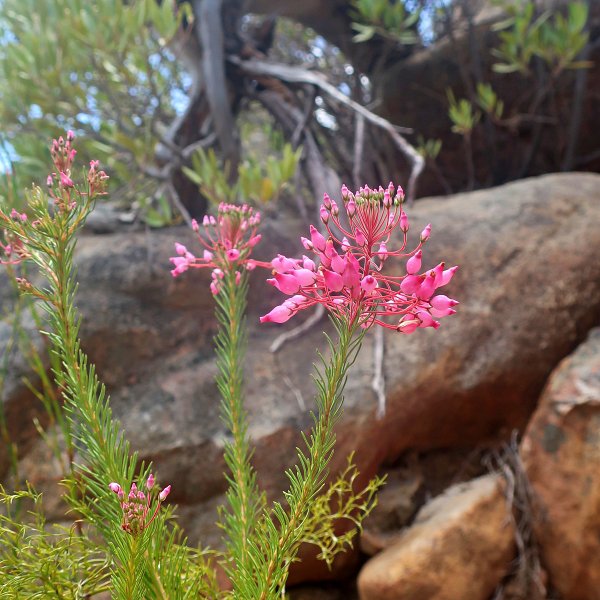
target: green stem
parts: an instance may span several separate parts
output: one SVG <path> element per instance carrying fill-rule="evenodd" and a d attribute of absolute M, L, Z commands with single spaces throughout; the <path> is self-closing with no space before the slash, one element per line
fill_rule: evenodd
<path fill-rule="evenodd" d="M 229 509 L 224 516 L 224 525 L 227 535 L 227 542 L 231 551 L 233 562 L 228 568 L 235 592 L 239 587 L 241 579 L 251 571 L 248 549 L 248 541 L 255 526 L 258 502 L 260 497 L 257 487 L 255 473 L 250 463 L 251 451 L 249 446 L 247 416 L 243 406 L 243 366 L 246 347 L 246 333 L 245 316 L 247 292 L 247 274 L 243 274 L 240 281 L 236 283 L 234 270 L 226 271 L 221 291 L 216 297 L 217 307 L 216 313 L 219 324 L 219 331 L 216 338 L 218 374 L 217 384 L 222 397 L 222 419 L 231 432 L 234 441 L 225 445 L 225 460 L 231 472 L 230 487 L 228 494 Z"/>
<path fill-rule="evenodd" d="M 340 342 L 336 346 L 329 340 L 332 355 L 324 374 L 317 379 L 319 394 L 317 401 L 319 409 L 318 418 L 308 441 L 308 457 L 300 455 L 302 470 L 290 473 L 292 484 L 286 496 L 290 506 L 288 518 L 283 521 L 277 542 L 268 561 L 264 575 L 260 582 L 260 600 L 279 597 L 287 579 L 288 572 L 303 537 L 303 524 L 311 509 L 313 500 L 323 485 L 335 443 L 334 424 L 342 406 L 342 396 L 347 370 L 354 360 L 362 339 L 362 335 L 354 339 L 357 328 L 356 322 L 349 324 L 336 322 Z"/>

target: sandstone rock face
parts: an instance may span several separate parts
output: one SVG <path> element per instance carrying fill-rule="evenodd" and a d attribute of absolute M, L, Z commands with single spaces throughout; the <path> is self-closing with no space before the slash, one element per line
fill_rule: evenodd
<path fill-rule="evenodd" d="M 428 268 L 441 259 L 461 266 L 447 293 L 461 301 L 458 314 L 446 319 L 439 331 L 423 330 L 411 336 L 386 335 L 385 374 L 388 392 L 386 417 L 376 419 L 376 401 L 370 385 L 373 376 L 372 335 L 367 336 L 361 355 L 350 373 L 345 395 L 346 411 L 338 426 L 338 449 L 331 469 L 344 465 L 348 452 L 356 450 L 355 459 L 365 478 L 409 449 L 463 448 L 486 442 L 526 423 L 549 373 L 600 320 L 600 201 L 600 175 L 564 174 L 533 179 L 486 191 L 421 201 L 410 211 L 413 241 L 426 223 L 433 223 L 433 233 L 424 253 Z M 173 281 L 167 263 L 176 239 L 193 247 L 192 233 L 182 229 L 82 237 L 77 256 L 80 282 L 78 304 L 83 314 L 83 345 L 111 392 L 113 410 L 141 458 L 154 460 L 161 480 L 173 484 L 172 495 L 191 540 L 218 545 L 221 533 L 212 524 L 224 492 L 222 448 L 227 435 L 219 417 L 212 342 L 215 329 L 208 273 L 195 271 Z M 324 322 L 272 355 L 268 349 L 276 335 L 297 325 L 301 317 L 283 326 L 258 325 L 258 317 L 281 301 L 280 294 L 263 282 L 263 274 L 254 272 L 251 288 L 246 392 L 251 434 L 256 448 L 254 460 L 262 485 L 271 499 L 288 486 L 283 470 L 295 460 L 295 447 L 302 442 L 298 431 L 309 426 L 314 391 L 310 375 L 315 348 L 322 347 Z M 257 249 L 258 259 L 270 259 L 278 252 L 300 256 L 303 250 L 295 234 L 306 233 L 298 223 L 272 219 L 263 228 L 264 241 Z M 10 431 L 17 431 L 24 412 L 40 406 L 31 398 L 14 395 L 4 399 Z"/>
<path fill-rule="evenodd" d="M 507 570 L 515 552 L 514 534 L 500 482 L 496 476 L 488 475 L 464 484 L 454 486 L 425 506 L 419 513 L 414 524 L 406 530 L 397 542 L 367 562 L 360 573 L 358 583 L 360 600 L 487 600 Z"/>
<path fill-rule="evenodd" d="M 522 443 L 522 453 L 529 477 L 539 503 L 540 520 L 536 521 L 535 534 L 540 547 L 543 563 L 549 573 L 550 581 L 566 600 L 600 600 L 600 570 L 597 558 L 600 554 L 600 329 L 594 329 L 587 340 L 555 370 L 547 386 Z"/>

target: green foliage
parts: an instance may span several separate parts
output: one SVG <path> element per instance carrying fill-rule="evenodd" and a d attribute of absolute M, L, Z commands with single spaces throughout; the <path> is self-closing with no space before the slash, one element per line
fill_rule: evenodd
<path fill-rule="evenodd" d="M 500 46 L 491 52 L 500 60 L 492 67 L 499 73 L 519 72 L 528 76 L 531 72 L 532 61 L 535 56 L 542 60 L 555 77 L 565 69 L 587 68 L 591 66 L 590 62 L 576 61 L 577 57 L 588 41 L 589 34 L 584 30 L 588 17 L 588 8 L 584 2 L 570 2 L 566 17 L 559 13 L 548 10 L 536 16 L 534 3 L 530 2 L 508 2 L 504 1 L 500 3 L 510 16 L 494 28 L 500 31 L 499 35 L 501 42 Z"/>
<path fill-rule="evenodd" d="M 46 525 L 41 506 L 41 496 L 30 490 L 8 494 L 0 487 L 0 590 L 0 597 L 7 600 L 38 599 L 82 600 L 94 594 L 109 590 L 109 564 L 105 554 L 97 542 L 91 539 L 84 530 Z M 26 502 L 33 504 L 28 523 L 13 515 L 12 504 Z"/>
<path fill-rule="evenodd" d="M 359 473 L 353 462 L 353 454 L 347 458 L 347 466 L 328 487 L 326 491 L 317 497 L 311 509 L 311 513 L 305 522 L 303 542 L 318 546 L 320 550 L 319 559 L 324 560 L 330 568 L 335 557 L 352 545 L 354 537 L 362 528 L 362 522 L 371 512 L 377 504 L 377 493 L 385 482 L 385 478 L 376 477 L 370 481 L 366 487 L 357 493 L 354 488 Z M 341 526 L 348 525 L 348 520 L 351 526 L 342 533 L 337 533 Z"/>
<path fill-rule="evenodd" d="M 419 135 L 417 139 L 417 150 L 421 156 L 427 159 L 435 160 L 439 154 L 441 150 L 442 146 L 442 141 L 439 139 L 426 139 Z"/>
<path fill-rule="evenodd" d="M 447 94 L 449 105 L 449 116 L 453 124 L 452 131 L 463 136 L 469 136 L 481 117 L 481 114 L 478 110 L 474 109 L 471 103 L 467 99 L 463 98 L 457 100 L 452 90 L 448 89 Z"/>
<path fill-rule="evenodd" d="M 190 180 L 198 185 L 202 193 L 215 205 L 224 202 L 229 203 L 250 202 L 254 204 L 266 204 L 277 199 L 286 188 L 294 175 L 302 152 L 302 147 L 294 150 L 290 143 L 284 143 L 280 153 L 280 157 L 268 156 L 264 162 L 255 154 L 251 152 L 238 167 L 236 180 L 231 184 L 231 169 L 229 164 L 222 165 L 212 148 L 206 151 L 200 148 L 192 156 L 192 168 L 183 167 L 183 170 Z"/>
<path fill-rule="evenodd" d="M 408 13 L 402 0 L 391 1 L 387 0 L 352 0 L 353 13 L 356 20 L 352 24 L 353 29 L 358 33 L 353 38 L 356 43 L 369 41 L 377 34 L 381 36 L 403 44 L 413 44 L 418 41 L 418 37 L 413 28 L 418 22 L 420 15 L 420 9 L 416 9 L 412 13 Z"/>
<path fill-rule="evenodd" d="M 41 3 L 37 0 L 4 0 L 0 5 L 0 27 L 4 33 L 0 46 L 0 128 L 16 152 L 20 190 L 33 179 L 41 183 L 45 177 L 46 141 L 69 128 L 83 135 L 79 150 L 85 160 L 100 159 L 110 168 L 114 180 L 126 195 L 142 195 L 148 182 L 140 167 L 147 165 L 163 131 L 175 116 L 177 99 L 186 89 L 180 67 L 166 45 L 180 26 L 184 15 L 190 16 L 189 6 L 183 4 L 176 13 L 173 0 L 96 0 L 55 0 Z"/>
<path fill-rule="evenodd" d="M 477 101 L 482 110 L 496 120 L 501 119 L 504 108 L 504 103 L 500 100 L 490 84 L 480 83 L 477 86 Z"/>

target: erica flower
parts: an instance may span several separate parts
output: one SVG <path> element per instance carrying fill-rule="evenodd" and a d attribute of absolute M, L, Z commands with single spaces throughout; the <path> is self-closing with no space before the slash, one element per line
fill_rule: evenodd
<path fill-rule="evenodd" d="M 150 525 L 158 513 L 162 502 L 166 499 L 171 489 L 170 485 L 159 492 L 155 501 L 153 503 L 155 493 L 153 490 L 155 481 L 154 477 L 151 473 L 146 482 L 145 487 L 146 491 L 138 489 L 135 483 L 133 483 L 128 494 L 126 494 L 120 485 L 114 481 L 108 485 L 109 489 L 115 493 L 119 499 L 123 513 L 122 526 L 123 530 L 133 535 L 139 534 Z M 154 509 L 152 509 L 154 503 Z"/>
<path fill-rule="evenodd" d="M 401 187 L 397 189 L 390 183 L 387 189 L 371 190 L 367 185 L 353 194 L 343 185 L 342 194 L 348 225 L 341 224 L 339 205 L 326 194 L 320 210 L 321 220 L 325 229 L 325 236 L 311 225 L 309 238 L 301 238 L 304 248 L 315 255 L 316 261 L 304 256 L 302 260 L 289 258 L 280 255 L 271 262 L 274 277 L 267 281 L 282 292 L 291 297 L 262 317 L 260 322 L 284 323 L 300 310 L 319 304 L 350 322 L 357 322 L 365 328 L 375 324 L 409 334 L 422 327 L 439 327 L 439 318 L 453 314 L 457 301 L 442 295 L 435 296 L 436 290 L 449 282 L 458 268 L 445 269 L 443 262 L 427 272 L 421 272 L 422 248 L 432 232 L 429 224 L 421 233 L 418 245 L 407 252 L 408 218 L 402 208 L 404 197 Z M 383 264 L 391 257 L 406 259 L 406 274 L 401 276 L 387 276 L 382 273 Z M 389 249 L 392 234 L 396 229 L 403 233 L 400 248 Z"/>
<path fill-rule="evenodd" d="M 240 269 L 251 270 L 257 266 L 271 266 L 264 263 L 250 259 L 251 252 L 262 237 L 256 232 L 260 221 L 260 214 L 247 205 L 240 206 L 222 203 L 218 207 L 217 217 L 205 216 L 201 227 L 194 219 L 192 226 L 204 250 L 202 257 L 198 257 L 193 254 L 182 244 L 176 242 L 175 249 L 177 256 L 169 258 L 174 267 L 170 273 L 175 277 L 191 268 L 209 268 L 213 269 L 211 286 L 211 290 L 215 295 L 220 289 L 220 283 L 226 272 L 236 271 L 236 282 L 241 278 Z M 203 234 L 200 233 L 200 226 L 203 230 Z"/>

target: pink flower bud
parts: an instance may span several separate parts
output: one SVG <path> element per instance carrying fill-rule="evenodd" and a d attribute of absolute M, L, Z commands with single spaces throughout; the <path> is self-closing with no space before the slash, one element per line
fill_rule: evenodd
<path fill-rule="evenodd" d="M 417 297 L 422 300 L 427 301 L 431 298 L 435 289 L 435 277 L 432 271 L 425 278 L 423 282 L 419 288 L 416 293 Z"/>
<path fill-rule="evenodd" d="M 389 208 L 390 207 L 392 203 L 391 198 L 389 191 L 386 190 L 384 193 L 383 204 L 386 208 Z"/>
<path fill-rule="evenodd" d="M 329 195 L 326 193 L 324 193 L 323 200 L 323 206 L 327 209 L 331 209 L 331 201 Z"/>
<path fill-rule="evenodd" d="M 346 267 L 347 262 L 346 259 L 340 256 L 336 253 L 332 258 L 331 263 L 331 268 L 339 274 L 343 273 Z"/>
<path fill-rule="evenodd" d="M 343 288 L 343 279 L 339 274 L 329 270 L 324 269 L 322 270 L 325 284 L 328 289 L 333 292 L 340 292 Z"/>
<path fill-rule="evenodd" d="M 260 241 L 262 239 L 262 235 L 261 234 L 257 234 L 249 239 L 248 242 L 248 246 L 251 248 L 255 247 Z"/>
<path fill-rule="evenodd" d="M 337 204 L 335 201 L 331 201 L 331 213 L 334 217 L 338 215 L 339 213 L 339 209 Z"/>
<path fill-rule="evenodd" d="M 208 262 L 212 261 L 213 257 L 213 253 L 207 250 L 204 250 L 203 255 L 203 259 Z"/>
<path fill-rule="evenodd" d="M 309 258 L 307 256 L 303 256 L 303 266 L 304 268 L 309 270 L 314 271 L 316 270 L 316 266 L 314 262 Z"/>
<path fill-rule="evenodd" d="M 75 136 L 73 131 L 72 130 L 68 130 L 67 133 L 67 140 L 70 142 L 74 140 Z"/>
<path fill-rule="evenodd" d="M 347 205 L 346 209 L 348 217 L 352 218 L 356 212 L 356 204 L 354 200 L 350 200 Z"/>
<path fill-rule="evenodd" d="M 399 323 L 397 327 L 397 331 L 404 334 L 412 334 L 416 330 L 420 323 L 420 320 L 415 319 L 413 315 L 406 315 Z"/>
<path fill-rule="evenodd" d="M 400 219 L 400 227 L 402 231 L 406 233 L 408 231 L 409 227 L 409 223 L 408 218 L 405 212 L 402 209 Z"/>
<path fill-rule="evenodd" d="M 241 273 L 238 271 L 236 271 L 235 278 L 235 284 L 238 285 L 240 284 L 241 278 Z"/>
<path fill-rule="evenodd" d="M 240 255 L 240 251 L 237 249 L 233 248 L 226 251 L 226 256 L 229 261 L 232 262 L 238 259 Z"/>
<path fill-rule="evenodd" d="M 186 255 L 188 251 L 186 247 L 182 244 L 177 242 L 175 243 L 175 247 L 176 253 L 181 256 L 182 256 Z"/>
<path fill-rule="evenodd" d="M 436 283 L 436 287 L 440 287 L 445 285 L 449 283 L 458 269 L 458 266 L 455 266 L 449 269 L 444 270 L 438 283 Z"/>
<path fill-rule="evenodd" d="M 151 473 L 148 478 L 146 482 L 146 488 L 150 491 L 153 487 L 155 483 L 155 479 L 152 473 Z"/>
<path fill-rule="evenodd" d="M 408 260 L 406 264 L 406 270 L 409 275 L 413 275 L 417 273 L 421 268 L 422 256 L 422 251 L 420 250 Z"/>
<path fill-rule="evenodd" d="M 326 225 L 329 219 L 329 213 L 325 207 L 321 205 L 320 211 L 320 215 L 321 221 Z"/>
<path fill-rule="evenodd" d="M 279 305 L 274 308 L 267 314 L 259 318 L 261 323 L 267 322 L 283 323 L 289 320 L 294 313 L 294 312 L 287 307 L 283 305 Z"/>
<path fill-rule="evenodd" d="M 366 238 L 360 229 L 357 229 L 355 234 L 355 238 L 357 245 L 362 247 L 366 245 L 367 244 L 367 240 Z"/>
<path fill-rule="evenodd" d="M 314 247 L 311 241 L 304 237 L 301 237 L 301 242 L 306 250 L 312 250 L 315 248 Z"/>
<path fill-rule="evenodd" d="M 311 240 L 313 247 L 322 252 L 325 250 L 326 245 L 326 241 L 323 235 L 319 233 L 319 232 L 312 224 L 310 227 Z"/>
<path fill-rule="evenodd" d="M 279 254 L 276 258 L 271 261 L 271 266 L 272 264 L 274 270 L 279 273 L 284 273 L 288 271 L 293 270 L 297 264 L 295 260 L 288 258 L 283 255 Z"/>
<path fill-rule="evenodd" d="M 48 175 L 46 182 L 47 186 L 50 187 L 53 185 L 53 179 L 52 175 Z"/>
<path fill-rule="evenodd" d="M 424 276 L 408 275 L 402 281 L 400 287 L 401 291 L 405 294 L 410 295 L 415 294 L 420 287 L 424 279 Z"/>
<path fill-rule="evenodd" d="M 427 241 L 430 236 L 431 232 L 431 224 L 428 224 L 422 231 L 420 236 L 421 242 L 423 242 Z"/>
<path fill-rule="evenodd" d="M 429 300 L 432 307 L 439 311 L 444 311 L 455 306 L 459 304 L 459 302 L 444 295 L 438 295 Z"/>
<path fill-rule="evenodd" d="M 122 493 L 122 489 L 120 485 L 118 483 L 114 482 L 111 482 L 108 487 L 112 491 L 116 494 L 118 494 Z"/>
<path fill-rule="evenodd" d="M 159 494 L 159 500 L 162 502 L 166 499 L 169 494 L 171 490 L 171 485 L 169 485 L 163 489 Z"/>
<path fill-rule="evenodd" d="M 296 278 L 302 288 L 303 287 L 310 286 L 316 281 L 317 277 L 316 273 L 312 270 L 302 268 L 292 271 L 291 275 Z"/>
<path fill-rule="evenodd" d="M 297 293 L 300 287 L 300 283 L 298 279 L 294 276 L 290 274 L 286 274 L 276 273 L 274 279 L 266 280 L 273 285 L 279 290 L 284 293 L 289 295 Z"/>
<path fill-rule="evenodd" d="M 199 225 L 196 219 L 192 219 L 191 224 L 192 229 L 194 232 L 198 232 L 199 230 Z"/>
<path fill-rule="evenodd" d="M 377 281 L 372 275 L 367 275 L 362 279 L 360 284 L 362 289 L 368 294 L 377 288 Z"/>
<path fill-rule="evenodd" d="M 348 239 L 344 236 L 342 240 L 341 249 L 345 252 L 349 249 L 350 245 L 350 243 Z"/>

